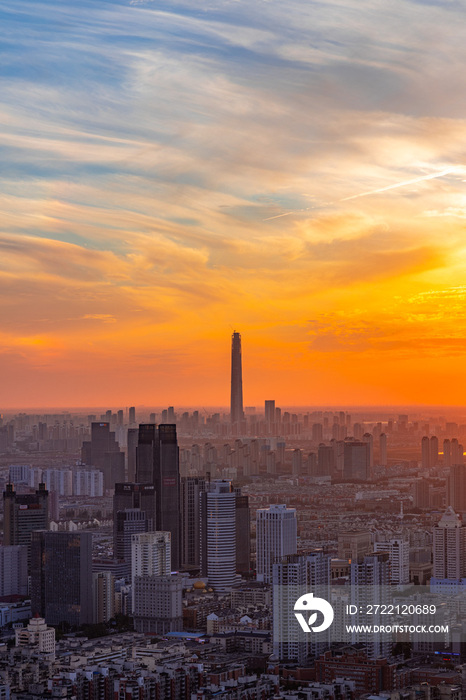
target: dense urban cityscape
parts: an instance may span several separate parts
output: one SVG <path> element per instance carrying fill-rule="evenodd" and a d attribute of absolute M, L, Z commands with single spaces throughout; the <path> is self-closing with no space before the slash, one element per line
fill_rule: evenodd
<path fill-rule="evenodd" d="M 1 0 L 0 15 L 0 700 L 466 700 L 466 404 L 461 390 L 466 383 L 466 89 L 466 3 L 451 0 Z"/>
<path fill-rule="evenodd" d="M 92 413 L 3 413 L 0 429 L 0 475 L 3 493 L 3 543 L 0 550 L 0 692 L 2 698 L 121 698 L 191 700 L 204 698 L 415 699 L 461 700 L 466 691 L 466 496 L 463 442 L 466 438 L 466 418 L 455 410 L 412 407 L 401 414 L 392 409 L 280 409 L 271 398 L 261 407 L 243 406 L 241 334 L 232 332 L 230 410 L 123 408 Z M 317 593 L 330 602 L 336 616 L 330 629 L 308 633 L 298 625 L 294 605 L 301 593 Z M 423 635 L 418 624 L 427 614 L 432 627 Z M 380 626 L 390 609 L 390 634 Z"/>

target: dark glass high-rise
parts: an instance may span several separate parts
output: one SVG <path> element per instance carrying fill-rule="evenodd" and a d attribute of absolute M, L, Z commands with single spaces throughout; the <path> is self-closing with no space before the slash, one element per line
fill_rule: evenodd
<path fill-rule="evenodd" d="M 157 427 L 155 424 L 140 424 L 139 429 L 139 435 L 136 456 L 136 479 L 138 483 L 153 483 L 156 491 L 156 531 L 170 531 L 172 536 L 171 541 L 172 566 L 175 571 L 180 565 L 180 490 L 179 453 L 176 428 L 176 424 L 162 424 Z"/>
<path fill-rule="evenodd" d="M 92 622 L 93 616 L 92 581 L 92 534 L 88 532 L 55 532 L 42 530 L 33 532 L 31 544 L 31 605 L 33 615 L 37 613 L 51 625 L 58 625 L 63 622 L 76 626 Z"/>

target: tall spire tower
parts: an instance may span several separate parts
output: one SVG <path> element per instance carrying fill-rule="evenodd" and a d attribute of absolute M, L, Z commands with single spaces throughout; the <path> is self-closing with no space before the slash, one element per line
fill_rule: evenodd
<path fill-rule="evenodd" d="M 236 423 L 242 421 L 244 417 L 243 406 L 242 375 L 241 336 L 239 332 L 234 331 L 232 335 L 232 348 L 231 371 L 231 399 L 230 408 L 231 422 Z"/>

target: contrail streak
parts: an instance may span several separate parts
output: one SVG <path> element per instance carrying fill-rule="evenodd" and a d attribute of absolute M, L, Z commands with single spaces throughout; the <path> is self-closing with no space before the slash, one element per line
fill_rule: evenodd
<path fill-rule="evenodd" d="M 445 176 L 453 172 L 465 170 L 462 166 L 453 166 L 439 172 L 400 182 L 381 188 L 357 194 L 338 200 L 340 202 L 349 201 L 357 198 L 364 197 L 398 188 L 407 186 L 428 180 L 434 179 Z M 308 211 L 311 208 L 290 211 L 263 219 L 263 221 L 267 221 Z M 335 202 L 330 202 L 327 204 L 336 204 L 336 200 Z"/>
<path fill-rule="evenodd" d="M 422 181 L 429 180 L 445 176 L 446 175 L 459 169 L 458 166 L 454 166 L 437 173 L 432 174 L 401 182 L 381 188 L 347 197 L 340 200 L 341 201 L 347 201 L 383 192 L 397 188 L 411 185 Z"/>
<path fill-rule="evenodd" d="M 296 210 L 284 213 L 270 217 L 263 219 L 263 221 L 266 221 L 275 219 L 283 217 L 302 212 L 303 211 L 307 211 L 303 209 L 304 210 Z"/>

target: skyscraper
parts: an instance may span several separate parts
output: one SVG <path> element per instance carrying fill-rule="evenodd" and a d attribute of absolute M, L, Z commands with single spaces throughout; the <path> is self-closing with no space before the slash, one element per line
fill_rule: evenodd
<path fill-rule="evenodd" d="M 236 573 L 236 496 L 230 481 L 224 480 L 220 480 L 207 483 L 207 490 L 201 494 L 201 574 L 208 577 L 209 584 L 217 592 L 226 592 L 234 585 Z"/>
<path fill-rule="evenodd" d="M 361 560 L 351 562 L 350 574 L 351 588 L 350 587 L 351 603 L 356 606 L 357 611 L 353 621 L 356 626 L 361 626 L 366 630 L 353 632 L 353 643 L 365 643 L 368 657 L 373 658 L 388 656 L 390 648 L 390 640 L 384 635 L 379 632 L 372 632 L 371 625 L 379 625 L 384 621 L 379 612 L 383 606 L 390 602 L 389 594 L 390 578 L 390 560 L 389 553 L 384 551 L 365 555 Z M 373 610 L 375 611 L 373 615 L 367 613 Z"/>
<path fill-rule="evenodd" d="M 343 474 L 344 478 L 365 481 L 370 478 L 370 443 L 363 441 L 344 441 L 344 459 Z"/>
<path fill-rule="evenodd" d="M 445 439 L 443 443 L 443 465 L 446 466 L 451 466 L 451 444 L 449 439 Z"/>
<path fill-rule="evenodd" d="M 433 467 L 437 466 L 439 461 L 439 444 L 438 439 L 434 434 L 430 439 L 430 466 Z"/>
<path fill-rule="evenodd" d="M 270 431 L 275 422 L 275 400 L 265 400 L 264 408 L 265 410 L 265 421 L 267 429 Z"/>
<path fill-rule="evenodd" d="M 131 576 L 132 564 L 132 535 L 138 533 L 143 533 L 148 531 L 148 524 L 146 512 L 137 508 L 131 509 L 120 510 L 116 512 L 116 519 L 114 523 L 114 558 L 125 563 L 125 579 L 129 581 Z"/>
<path fill-rule="evenodd" d="M 230 413 L 232 423 L 238 423 L 242 421 L 244 417 L 243 404 L 242 371 L 241 336 L 239 332 L 234 331 L 232 335 L 231 370 L 231 390 Z"/>
<path fill-rule="evenodd" d="M 466 512 L 466 465 L 462 464 L 455 464 L 450 467 L 449 474 L 447 481 L 447 504 L 451 506 L 455 512 Z"/>
<path fill-rule="evenodd" d="M 461 519 L 455 512 L 450 505 L 446 510 L 439 523 L 433 530 L 433 580 L 439 582 L 443 580 L 458 581 L 466 577 L 466 528 Z"/>
<path fill-rule="evenodd" d="M 205 491 L 206 485 L 205 479 L 197 477 L 186 477 L 181 479 L 181 565 L 185 568 L 198 568 L 200 564 L 200 494 Z"/>
<path fill-rule="evenodd" d="M 456 438 L 453 438 L 450 443 L 451 447 L 451 465 L 460 464 L 464 464 L 463 447 Z"/>
<path fill-rule="evenodd" d="M 154 472 L 155 454 L 157 449 L 158 437 L 158 432 L 156 424 L 139 424 L 136 452 L 136 481 L 139 483 L 154 483 Z"/>
<path fill-rule="evenodd" d="M 157 427 L 155 424 L 140 424 L 139 429 L 139 434 L 136 458 L 136 478 L 138 483 L 154 483 L 156 494 L 156 530 L 171 532 L 172 567 L 177 570 L 180 565 L 180 492 L 179 451 L 175 424 L 162 424 Z"/>
<path fill-rule="evenodd" d="M 25 545 L 28 549 L 28 561 L 30 560 L 31 538 L 31 532 L 49 528 L 48 492 L 42 482 L 35 494 L 16 494 L 13 484 L 7 484 L 3 494 L 4 504 L 4 525 L 3 542 L 5 546 L 16 545 Z"/>
<path fill-rule="evenodd" d="M 176 424 L 163 424 L 158 427 L 159 443 L 155 465 L 154 480 L 156 491 L 156 530 L 161 531 L 169 531 L 171 535 L 171 553 L 172 569 L 177 570 L 180 565 L 180 485 L 179 462 L 179 450 L 177 441 Z"/>
<path fill-rule="evenodd" d="M 171 532 L 151 532 L 142 534 L 135 534 L 132 538 L 132 601 L 135 629 L 141 632 L 166 633 L 172 631 L 178 631 L 182 629 L 182 610 L 181 606 L 182 584 L 182 577 L 178 575 L 171 575 Z"/>
<path fill-rule="evenodd" d="M 318 448 L 317 467 L 317 475 L 322 476 L 324 475 L 329 476 L 333 475 L 335 468 L 335 452 L 333 447 L 325 444 L 321 443 Z"/>
<path fill-rule="evenodd" d="M 131 539 L 132 555 L 132 581 L 138 576 L 170 575 L 171 569 L 171 532 L 148 532 L 144 533 L 133 534 Z"/>
<path fill-rule="evenodd" d="M 379 462 L 380 466 L 386 467 L 388 462 L 387 455 L 387 436 L 385 433 L 381 433 L 379 437 Z"/>
<path fill-rule="evenodd" d="M 273 587 L 272 591 L 273 599 L 273 653 L 281 661 L 296 661 L 301 664 L 306 661 L 309 655 L 317 656 L 328 648 L 330 641 L 330 630 L 309 634 L 304 633 L 297 621 L 294 612 L 295 602 L 304 594 L 312 591 L 316 597 L 323 597 L 326 601 L 330 599 L 329 585 L 330 581 L 330 556 L 324 554 L 319 550 L 306 555 L 289 555 L 274 563 L 272 577 Z"/>
<path fill-rule="evenodd" d="M 156 529 L 156 502 L 155 487 L 152 482 L 147 484 L 141 483 L 116 483 L 113 501 L 114 528 L 115 526 L 118 511 L 123 511 L 127 509 L 140 509 L 146 513 L 148 531 L 152 531 Z"/>
<path fill-rule="evenodd" d="M 91 623 L 93 619 L 92 542 L 92 534 L 87 532 L 68 532 L 34 531 L 32 535 L 31 552 L 31 606 L 33 614 L 38 613 L 48 624 L 55 625 L 66 622 L 74 626 Z"/>
<path fill-rule="evenodd" d="M 129 428 L 127 434 L 127 478 L 129 482 L 134 482 L 136 478 L 136 453 L 138 442 L 138 438 L 139 432 L 137 428 Z"/>
<path fill-rule="evenodd" d="M 256 524 L 257 580 L 268 583 L 272 583 L 272 574 L 273 564 L 287 555 L 297 554 L 297 528 L 296 509 L 288 508 L 284 504 L 278 505 L 274 504 L 265 509 L 257 509 L 256 514 Z"/>
<path fill-rule="evenodd" d="M 91 440 L 83 442 L 81 453 L 81 458 L 84 464 L 97 467 L 103 471 L 104 475 L 104 489 L 113 489 L 115 482 L 123 482 L 125 479 L 125 454 L 121 451 L 118 443 L 115 438 L 115 433 L 111 431 L 109 422 L 93 422 L 91 425 Z"/>
<path fill-rule="evenodd" d="M 93 622 L 98 623 L 107 622 L 114 617 L 115 611 L 114 601 L 115 595 L 115 578 L 111 572 L 96 572 L 92 574 L 93 586 Z"/>
<path fill-rule="evenodd" d="M 405 584 L 409 583 L 409 541 L 402 536 L 398 536 L 386 541 L 379 541 L 374 543 L 374 552 L 387 552 L 389 555 L 390 569 L 390 582 L 392 585 Z"/>
<path fill-rule="evenodd" d="M 430 461 L 431 454 L 430 451 L 430 441 L 428 436 L 423 436 L 421 443 L 421 464 L 423 470 L 427 470 L 431 466 Z"/>
<path fill-rule="evenodd" d="M 27 595 L 28 589 L 28 577 L 27 562 L 28 548 L 24 545 L 15 545 L 11 546 L 0 546 L 0 597 L 14 595 Z"/>
<path fill-rule="evenodd" d="M 249 497 L 241 494 L 241 488 L 235 487 L 236 505 L 236 572 L 243 574 L 249 574 L 250 570 L 250 520 Z"/>

